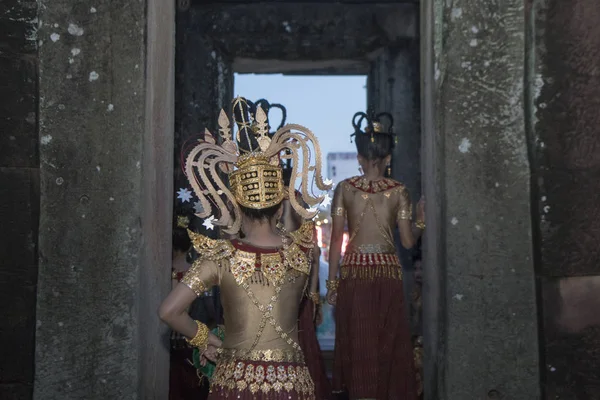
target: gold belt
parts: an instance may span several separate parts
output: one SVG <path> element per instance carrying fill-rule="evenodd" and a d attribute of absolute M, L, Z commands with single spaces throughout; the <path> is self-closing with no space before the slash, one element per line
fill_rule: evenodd
<path fill-rule="evenodd" d="M 361 244 L 363 245 L 355 246 L 351 245 L 346 252 L 353 253 L 367 254 L 380 253 L 395 253 L 395 247 L 391 247 L 390 245 L 386 244 Z"/>
<path fill-rule="evenodd" d="M 219 358 L 215 374 L 211 383 L 211 392 L 222 392 L 233 397 L 247 390 L 254 394 L 260 391 L 265 394 L 272 392 L 280 392 L 284 390 L 288 392 L 295 392 L 302 395 L 307 399 L 314 399 L 314 385 L 307 367 L 303 362 L 267 361 L 239 360 L 223 360 Z M 266 350 L 257 352 L 263 353 L 260 357 L 272 357 L 272 353 Z M 277 349 L 272 351 L 280 354 Z M 241 353 L 235 351 L 236 355 Z"/>
<path fill-rule="evenodd" d="M 402 269 L 398 256 L 395 254 L 372 254 L 346 253 L 343 258 L 340 270 L 340 275 L 342 279 L 366 279 L 370 280 L 378 278 L 384 278 L 400 280 L 403 278 Z"/>
<path fill-rule="evenodd" d="M 302 351 L 290 349 L 290 350 L 285 349 L 261 350 L 235 349 L 227 349 L 221 348 L 217 350 L 219 355 L 218 358 L 219 362 L 238 361 L 240 360 L 270 362 L 285 362 L 304 363 L 304 357 Z"/>
<path fill-rule="evenodd" d="M 395 254 L 367 253 L 369 254 L 353 253 L 346 253 L 343 258 L 342 265 L 361 265 L 365 266 L 372 265 L 380 265 L 399 266 L 400 262 L 398 256 Z"/>

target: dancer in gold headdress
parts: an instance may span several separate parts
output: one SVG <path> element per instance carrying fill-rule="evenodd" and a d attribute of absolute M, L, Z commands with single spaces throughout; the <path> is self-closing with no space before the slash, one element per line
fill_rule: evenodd
<path fill-rule="evenodd" d="M 403 291 L 402 272 L 392 233 L 398 226 L 402 245 L 407 248 L 411 248 L 424 229 L 424 210 L 421 201 L 417 209 L 417 224 L 411 225 L 412 208 L 408 189 L 401 183 L 385 177 L 385 172 L 390 163 L 394 139 L 391 133 L 392 117 L 386 112 L 373 117 L 359 112 L 353 118 L 355 140 L 363 175 L 342 181 L 336 188 L 332 205 L 332 218 L 333 222 L 329 260 L 328 301 L 336 306 L 336 333 L 333 390 L 348 391 L 350 399 L 407 400 L 417 400 L 409 320 L 406 314 Z M 341 260 L 342 238 L 346 222 L 351 234 L 344 256 Z M 385 130 L 380 117 L 387 116 L 390 121 L 389 128 Z M 361 130 L 361 121 L 367 120 L 366 130 Z M 338 281 L 338 267 L 341 276 Z"/>
<path fill-rule="evenodd" d="M 281 158 L 293 159 L 292 181 L 301 180 L 300 190 L 303 200 L 310 208 L 303 208 L 294 195 L 293 184 L 287 190 L 291 206 L 305 219 L 313 218 L 317 212 L 316 207 L 325 197 L 312 195 L 310 181 L 321 190 L 328 190 L 331 184 L 323 181 L 321 173 L 320 149 L 314 136 L 307 128 L 288 123 L 269 138 L 265 113 L 258 107 L 256 114 L 256 130 L 251 129 L 245 99 L 237 98 L 233 103 L 235 121 L 239 129 L 234 140 L 226 114 L 222 111 L 219 121 L 222 144 L 218 145 L 210 134 L 189 153 L 186 164 L 187 176 L 202 205 L 202 211 L 198 216 L 205 219 L 206 226 L 221 225 L 223 232 L 234 235 L 242 229 L 245 239 L 214 240 L 191 232 L 192 242 L 200 257 L 161 306 L 159 314 L 165 322 L 188 338 L 191 344 L 200 348 L 205 358 L 216 360 L 217 366 L 212 379 L 210 399 L 236 398 L 241 399 L 314 399 L 314 386 L 309 374 L 298 342 L 297 319 L 299 306 L 310 274 L 312 249 L 290 236 L 282 236 L 273 229 L 276 219 L 282 214 L 281 204 L 286 192 L 282 179 Z M 185 311 L 194 298 L 214 285 L 220 285 L 225 322 L 225 338 L 222 342 L 201 323 L 190 318 Z M 212 215 L 211 201 L 215 203 L 219 216 Z M 230 187 L 221 179 L 221 173 L 227 173 Z"/>
<path fill-rule="evenodd" d="M 325 400 L 331 399 L 332 393 L 316 331 L 316 322 L 317 316 L 320 312 L 321 300 L 319 292 L 319 269 L 320 249 L 317 244 L 315 225 L 312 220 L 304 220 L 292 207 L 287 197 L 282 202 L 283 214 L 275 227 L 282 233 L 291 235 L 297 243 L 303 243 L 306 248 L 313 246 L 311 274 L 308 287 L 300 306 L 300 314 L 298 320 L 298 341 L 303 351 L 305 361 L 314 384 L 316 399 Z M 264 99 L 260 99 L 253 103 L 249 103 L 251 116 L 253 120 L 252 127 L 256 129 L 256 110 L 259 105 L 267 114 L 267 125 L 270 125 L 270 111 L 275 108 L 280 110 L 282 118 L 277 129 L 281 129 L 285 124 L 287 112 L 285 107 L 280 104 L 273 104 Z M 283 163 L 282 171 L 284 184 L 288 194 L 291 179 L 292 171 L 291 159 Z M 297 202 L 302 203 L 301 192 L 295 191 Z M 270 131 L 271 136 L 275 133 Z"/>

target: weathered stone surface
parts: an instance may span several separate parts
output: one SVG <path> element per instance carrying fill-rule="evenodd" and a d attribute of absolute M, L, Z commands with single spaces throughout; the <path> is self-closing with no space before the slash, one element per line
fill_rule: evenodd
<path fill-rule="evenodd" d="M 600 26 L 596 23 L 600 17 L 600 9 L 596 3 L 582 0 L 568 4 L 557 1 L 550 1 L 533 9 L 536 18 L 535 47 L 536 56 L 534 91 L 535 133 L 537 142 L 538 172 L 540 182 L 538 204 L 542 215 L 543 257 L 543 271 L 546 276 L 600 275 L 600 198 L 598 192 L 600 177 L 600 76 Z"/>
<path fill-rule="evenodd" d="M 214 135 L 218 135 L 218 117 L 221 109 L 230 112 L 234 78 L 230 60 L 225 56 L 220 48 L 211 40 L 193 31 L 190 27 L 194 25 L 202 13 L 201 9 L 191 9 L 183 10 L 179 9 L 177 13 L 176 52 L 175 132 L 174 187 L 175 191 L 186 186 L 191 189 L 184 172 L 185 164 L 185 157 L 198 138 L 203 137 L 206 128 Z M 207 229 L 201 225 L 202 221 L 193 216 L 194 212 L 194 206 L 193 202 L 183 203 L 176 199 L 176 208 L 175 213 L 190 215 L 192 228 L 204 234 L 215 235 L 216 231 Z"/>
<path fill-rule="evenodd" d="M 214 41 L 216 47 L 232 61 L 241 58 L 295 61 L 308 60 L 312 61 L 337 59 L 350 60 L 365 60 L 374 51 L 389 45 L 402 38 L 417 36 L 417 6 L 413 4 L 388 4 L 366 5 L 332 4 L 285 4 L 263 3 L 259 6 L 237 4 L 226 5 L 208 4 L 190 10 L 198 10 L 194 19 L 194 27 L 197 32 Z"/>
<path fill-rule="evenodd" d="M 169 54 L 173 47 L 168 3 L 158 8 L 156 1 L 133 2 L 118 0 L 109 3 L 56 1 L 40 3 L 42 27 L 40 31 L 40 152 L 41 162 L 40 265 L 37 312 L 35 399 L 104 399 L 165 398 L 168 354 L 160 340 L 166 330 L 159 325 L 156 310 L 169 287 L 171 198 L 164 194 L 172 192 L 172 117 L 165 111 L 172 100 L 172 59 Z M 150 19 L 148 40 L 152 64 L 146 70 L 146 14 Z"/>
<path fill-rule="evenodd" d="M 438 398 L 457 399 L 483 398 L 534 399 L 539 397 L 539 371 L 535 287 L 530 216 L 530 177 L 525 127 L 523 79 L 524 75 L 523 55 L 525 50 L 523 2 L 516 1 L 469 1 L 452 4 L 437 0 L 429 10 L 435 17 L 434 33 L 436 102 L 435 107 L 439 139 L 429 139 L 425 158 L 440 157 L 435 175 L 442 175 L 440 193 L 434 191 L 433 205 L 441 207 L 439 232 L 432 232 L 440 249 L 430 249 L 441 254 L 437 259 L 445 264 L 438 267 L 445 285 L 436 285 L 441 294 L 438 305 L 443 323 L 438 330 L 437 359 L 444 364 L 436 382 Z M 425 265 L 425 282 L 429 279 Z"/>
<path fill-rule="evenodd" d="M 31 398 L 33 383 L 33 371 L 37 266 L 37 239 L 39 204 L 39 172 L 37 168 L 0 168 L 0 223 L 1 229 L 0 266 L 0 317 L 2 321 L 0 332 L 0 399 L 26 399 Z"/>
<path fill-rule="evenodd" d="M 582 0 L 565 3 L 558 1 L 528 2 L 528 14 L 532 24 L 530 34 L 530 65 L 532 129 L 532 142 L 537 186 L 534 200 L 541 255 L 539 273 L 543 278 L 543 355 L 546 364 L 543 383 L 547 399 L 561 398 L 567 400 L 600 398 L 600 321 L 597 317 L 600 274 L 600 117 L 598 111 L 600 104 L 600 28 L 598 24 L 600 9 L 596 2 Z"/>
<path fill-rule="evenodd" d="M 7 0 L 0 3 L 0 240 L 0 318 L 0 399 L 30 399 L 33 392 L 35 312 L 37 269 L 37 238 L 39 211 L 39 159 L 37 149 L 37 52 L 36 44 L 37 8 L 36 1 L 23 1 Z"/>

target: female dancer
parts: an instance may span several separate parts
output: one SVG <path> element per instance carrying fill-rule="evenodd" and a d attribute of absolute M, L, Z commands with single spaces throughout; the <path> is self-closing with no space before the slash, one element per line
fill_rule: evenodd
<path fill-rule="evenodd" d="M 321 300 L 319 289 L 319 272 L 320 248 L 316 245 L 314 221 L 304 220 L 292 207 L 289 199 L 285 199 L 282 204 L 283 210 L 283 215 L 277 226 L 279 230 L 292 236 L 297 242 L 302 243 L 307 247 L 314 246 L 311 256 L 312 262 L 312 270 L 308 288 L 302 301 L 298 320 L 299 334 L 299 343 L 303 351 L 308 370 L 315 385 L 315 397 L 319 400 L 328 400 L 332 398 L 331 385 L 327 376 L 326 370 L 316 332 L 317 318 Z M 291 168 L 283 168 L 285 186 L 289 186 L 291 175 Z"/>
<path fill-rule="evenodd" d="M 315 397 L 320 400 L 330 400 L 332 393 L 316 332 L 315 319 L 319 310 L 321 300 L 318 287 L 319 273 L 320 248 L 316 245 L 314 223 L 310 220 L 305 220 L 293 208 L 289 198 L 285 198 L 282 202 L 283 213 L 275 228 L 285 235 L 289 235 L 297 242 L 308 248 L 313 247 L 310 257 L 312 264 L 311 274 L 308 286 L 300 306 L 300 311 L 298 322 L 299 343 L 302 349 L 308 369 L 315 386 Z M 261 99 L 254 102 L 248 102 L 250 114 L 252 121 L 251 128 L 256 132 L 257 126 L 256 110 L 259 106 L 265 113 L 267 117 L 265 122 L 269 128 L 269 137 L 273 136 L 276 132 L 271 132 L 270 117 L 270 112 L 274 107 L 281 111 L 281 121 L 277 128 L 279 130 L 285 125 L 287 113 L 285 108 L 282 104 L 271 103 L 265 99 Z M 291 159 L 286 159 L 282 166 L 283 179 L 286 192 L 290 192 L 289 188 L 292 177 Z M 298 203 L 304 205 L 300 194 L 297 190 L 294 194 Z"/>
<path fill-rule="evenodd" d="M 285 194 L 279 157 L 287 150 L 291 150 L 296 163 L 300 155 L 310 167 L 292 178 L 314 183 L 322 190 L 328 189 L 320 174 L 320 150 L 313 133 L 299 126 L 285 126 L 269 138 L 264 113 L 259 109 L 257 113 L 257 130 L 253 132 L 248 121 L 246 100 L 239 98 L 234 101 L 234 116 L 239 128 L 234 140 L 226 113 L 220 114 L 219 123 L 223 142 L 219 146 L 211 136 L 195 147 L 187 158 L 186 169 L 188 178 L 204 209 L 200 215 L 208 226 L 224 224 L 223 231 L 234 235 L 242 228 L 245 239 L 215 240 L 191 232 L 192 242 L 200 257 L 160 307 L 159 316 L 173 329 L 186 336 L 190 344 L 201 349 L 204 357 L 216 361 L 216 369 L 212 379 L 210 399 L 314 400 L 314 387 L 298 342 L 297 316 L 310 271 L 309 255 L 311 250 L 289 237 L 283 237 L 272 228 L 282 212 L 281 205 Z M 207 326 L 190 318 L 185 311 L 194 298 L 214 285 L 220 285 L 226 332 L 224 341 L 209 332 Z M 304 186 L 301 190 L 303 201 L 314 209 L 324 198 L 311 196 L 311 187 Z M 315 211 L 304 209 L 294 198 L 291 205 L 305 220 L 314 217 Z M 231 190 L 220 178 L 219 171 L 227 172 Z M 220 217 L 213 216 L 209 199 L 217 205 Z M 229 212 L 223 197 L 231 201 L 233 214 Z M 317 157 L 316 165 L 311 159 L 311 154 Z M 304 146 L 298 149 L 297 142 L 302 142 Z"/>
<path fill-rule="evenodd" d="M 385 172 L 390 163 L 394 139 L 391 133 L 391 115 L 384 113 L 372 118 L 358 112 L 353 119 L 358 158 L 363 174 L 343 181 L 336 187 L 331 212 L 333 221 L 329 260 L 328 301 L 336 307 L 336 337 L 334 357 L 334 391 L 347 391 L 350 399 L 413 400 L 417 398 L 409 320 L 406 314 L 402 280 L 402 271 L 393 237 L 393 232 L 398 226 L 402 245 L 411 249 L 424 229 L 424 203 L 419 201 L 416 224 L 411 224 L 412 214 L 411 200 L 407 188 L 401 183 L 385 177 Z M 342 240 L 346 222 L 350 233 L 346 253 L 341 260 Z M 379 119 L 382 115 L 390 118 L 390 130 L 385 130 Z M 368 125 L 363 132 L 359 126 L 365 118 Z"/>

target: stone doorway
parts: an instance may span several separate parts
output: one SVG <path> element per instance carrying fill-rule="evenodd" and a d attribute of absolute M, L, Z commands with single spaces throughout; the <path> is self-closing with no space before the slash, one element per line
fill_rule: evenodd
<path fill-rule="evenodd" d="M 1 8 L 0 22 L 8 34 L 2 37 L 2 77 L 14 83 L 3 87 L 3 128 L 12 134 L 2 136 L 2 189 L 9 206 L 0 210 L 4 238 L 2 291 L 6 327 L 0 334 L 9 349 L 0 359 L 0 393 L 13 398 L 67 399 L 88 398 L 166 399 L 168 355 L 160 335 L 165 330 L 156 318 L 156 308 L 168 290 L 173 181 L 173 144 L 207 126 L 215 126 L 215 110 L 230 101 L 233 71 L 308 71 L 346 73 L 362 68 L 378 82 L 380 101 L 399 101 L 389 89 L 391 71 L 403 62 L 394 51 L 420 47 L 406 32 L 405 13 L 388 19 L 381 7 L 421 8 L 421 117 L 423 153 L 423 184 L 429 202 L 425 259 L 426 388 L 429 399 L 503 398 L 528 400 L 539 397 L 540 371 L 536 304 L 534 258 L 544 251 L 552 261 L 536 261 L 537 273 L 555 283 L 564 276 L 597 274 L 597 258 L 577 256 L 578 264 L 563 272 L 566 256 L 554 252 L 566 231 L 574 238 L 583 231 L 596 238 L 593 226 L 569 224 L 574 199 L 586 199 L 582 189 L 571 196 L 559 156 L 564 131 L 576 138 L 583 128 L 589 140 L 597 131 L 592 110 L 582 115 L 573 108 L 597 98 L 597 86 L 588 84 L 559 98 L 554 95 L 565 81 L 596 76 L 583 55 L 599 36 L 580 31 L 597 27 L 593 2 L 469 1 L 424 0 L 420 2 L 370 1 L 240 3 L 236 1 L 179 3 L 183 10 L 203 10 L 196 24 L 186 12 L 178 11 L 177 22 L 190 18 L 190 30 L 177 32 L 197 55 L 177 60 L 177 65 L 189 64 L 186 75 L 176 74 L 177 85 L 187 91 L 174 97 L 175 4 L 167 1 L 56 2 L 7 0 Z M 571 371 L 577 371 L 582 391 L 594 380 L 586 375 L 597 360 L 583 354 L 597 343 L 597 331 L 544 348 L 549 359 L 561 360 L 563 353 L 576 354 L 556 375 L 551 368 L 542 378 L 561 376 L 555 388 L 558 393 L 572 392 Z M 540 225 L 539 195 L 547 186 L 565 196 L 547 198 L 562 229 L 549 231 Z M 319 52 L 290 38 L 281 15 L 292 29 L 303 24 L 322 24 L 322 31 L 307 30 L 313 39 L 326 44 Z M 269 26 L 281 34 L 272 39 L 288 60 L 256 56 L 274 50 L 261 46 L 266 37 L 259 30 Z M 599 180 L 590 155 L 588 164 L 576 166 L 586 189 Z M 546 151 L 539 144 L 540 137 L 553 149 L 541 175 L 535 163 Z M 221 11 L 225 7 L 247 7 L 248 17 Z M 594 240 L 575 254 L 595 254 Z M 215 25 L 218 16 L 227 14 L 230 24 Z M 197 101 L 199 108 L 191 111 L 182 101 Z M 352 43 L 343 54 L 336 50 L 340 43 Z M 384 103 L 381 108 L 401 109 L 405 105 Z M 597 207 L 592 198 L 587 209 L 593 215 Z M 176 140 L 172 139 L 177 111 Z M 301 14 L 309 17 L 291 24 Z M 576 159 L 586 159 L 583 149 Z"/>
<path fill-rule="evenodd" d="M 176 68 L 175 159 L 179 160 L 178 155 L 184 143 L 204 131 L 205 127 L 212 131 L 216 125 L 217 110 L 222 107 L 227 109 L 234 95 L 247 95 L 233 91 L 235 74 L 270 74 L 328 76 L 363 75 L 367 77 L 367 94 L 365 103 L 379 111 L 391 111 L 399 139 L 392 161 L 393 177 L 407 184 L 415 202 L 419 199 L 421 192 L 420 150 L 421 146 L 419 52 L 419 4 L 415 3 L 370 2 L 366 4 L 346 4 L 334 2 L 308 3 L 271 2 L 256 4 L 219 3 L 179 1 L 176 14 Z M 175 189 L 187 185 L 176 162 Z M 403 264 L 411 271 L 409 253 L 403 250 Z M 326 361 L 331 367 L 332 351 L 324 351 Z M 411 293 L 412 279 L 406 279 L 407 293 Z M 349 125 L 349 121 L 339 121 L 343 125 Z M 339 140 L 348 140 L 346 135 Z"/>

